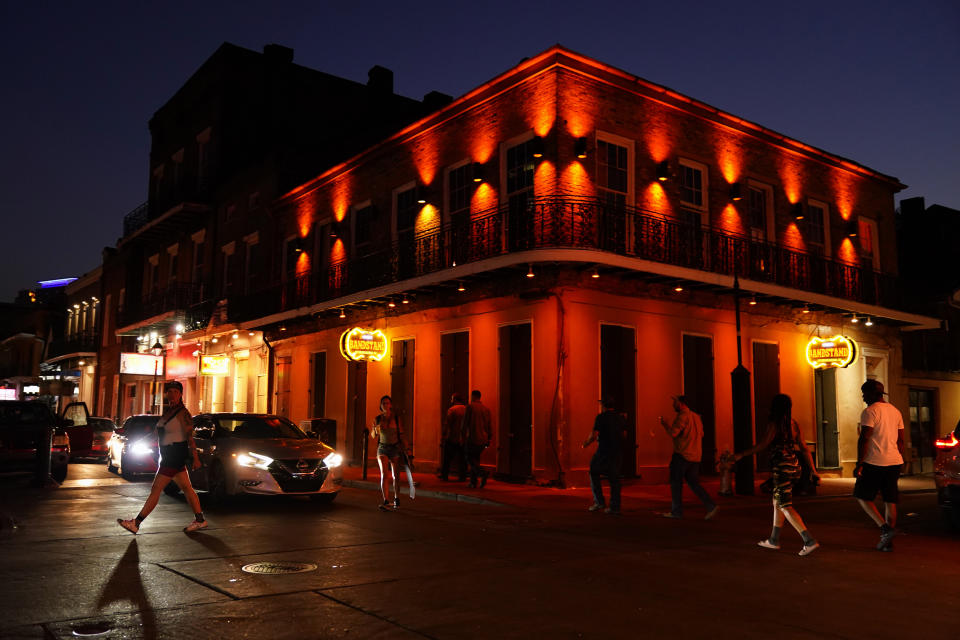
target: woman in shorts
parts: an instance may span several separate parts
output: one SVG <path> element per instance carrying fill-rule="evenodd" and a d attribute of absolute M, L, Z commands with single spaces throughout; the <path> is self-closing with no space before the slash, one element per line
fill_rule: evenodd
<path fill-rule="evenodd" d="M 390 507 L 387 485 L 388 475 L 392 482 L 393 498 L 393 509 L 399 508 L 398 477 L 398 469 L 403 451 L 402 432 L 399 420 L 393 411 L 391 397 L 386 395 L 380 399 L 380 413 L 374 420 L 371 436 L 377 438 L 377 459 L 380 471 L 382 502 L 378 507 L 386 512 Z"/>
<path fill-rule="evenodd" d="M 761 441 L 754 447 L 734 455 L 735 460 L 750 456 L 769 448 L 773 483 L 773 528 L 769 537 L 757 543 L 761 547 L 769 549 L 779 549 L 781 528 L 785 518 L 797 531 L 803 540 L 803 546 L 799 553 L 800 557 L 808 555 L 818 548 L 819 544 L 807 530 L 802 519 L 792 504 L 792 492 L 793 482 L 799 477 L 800 471 L 798 452 L 804 456 L 811 469 L 815 468 L 810 452 L 802 437 L 799 426 L 791 417 L 792 401 L 787 394 L 778 394 L 772 399 L 766 433 Z"/>

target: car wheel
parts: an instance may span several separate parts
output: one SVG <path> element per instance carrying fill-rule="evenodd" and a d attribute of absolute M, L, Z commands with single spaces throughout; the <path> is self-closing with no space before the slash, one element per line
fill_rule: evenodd
<path fill-rule="evenodd" d="M 309 496 L 310 500 L 317 503 L 322 504 L 329 504 L 333 502 L 339 493 L 335 492 L 333 493 L 329 493 L 313 494 Z"/>
<path fill-rule="evenodd" d="M 217 462 L 211 468 L 209 472 L 208 485 L 208 495 L 211 500 L 216 503 L 223 503 L 230 497 L 227 490 L 225 472 L 221 463 Z"/>
<path fill-rule="evenodd" d="M 51 471 L 51 475 L 53 479 L 59 483 L 61 483 L 66 479 L 68 472 L 68 465 L 64 465 L 52 467 Z"/>
<path fill-rule="evenodd" d="M 180 492 L 180 489 L 176 482 L 171 480 L 164 488 L 164 492 L 169 496 L 174 497 L 178 496 Z"/>
<path fill-rule="evenodd" d="M 133 474 L 127 471 L 127 466 L 125 463 L 125 458 L 121 453 L 119 469 L 119 474 L 125 479 L 129 481 L 133 479 Z"/>

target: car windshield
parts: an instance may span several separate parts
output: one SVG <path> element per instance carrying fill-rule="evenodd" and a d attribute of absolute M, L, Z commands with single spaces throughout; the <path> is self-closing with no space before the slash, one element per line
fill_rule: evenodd
<path fill-rule="evenodd" d="M 115 426 L 112 420 L 104 418 L 91 417 L 88 422 L 94 430 L 103 431 L 111 431 L 115 429 Z"/>
<path fill-rule="evenodd" d="M 126 420 L 123 425 L 126 437 L 134 437 L 139 435 L 143 435 L 154 429 L 160 416 L 134 416 Z"/>
<path fill-rule="evenodd" d="M 47 406 L 40 403 L 26 402 L 19 402 L 15 403 L 4 403 L 0 404 L 0 425 L 34 424 L 38 424 L 46 422 L 50 420 L 51 414 Z"/>
<path fill-rule="evenodd" d="M 228 432 L 234 437 L 255 439 L 282 438 L 302 439 L 307 438 L 306 434 L 290 421 L 282 417 L 273 416 L 228 415 L 230 416 L 218 416 L 216 420 L 221 430 Z"/>

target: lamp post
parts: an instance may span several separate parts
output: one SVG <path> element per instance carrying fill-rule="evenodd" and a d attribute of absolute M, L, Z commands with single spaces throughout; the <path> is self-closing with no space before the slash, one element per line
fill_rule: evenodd
<path fill-rule="evenodd" d="M 163 345 L 159 342 L 159 338 L 151 348 L 151 352 L 158 358 L 155 362 L 155 369 L 153 381 L 153 391 L 152 410 L 156 410 L 157 400 L 157 380 L 159 360 L 160 355 L 163 353 L 164 349 Z"/>

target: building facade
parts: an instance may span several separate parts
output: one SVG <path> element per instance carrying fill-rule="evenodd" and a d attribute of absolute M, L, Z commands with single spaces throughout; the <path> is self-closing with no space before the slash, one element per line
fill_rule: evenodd
<path fill-rule="evenodd" d="M 861 384 L 867 377 L 883 380 L 894 403 L 906 412 L 909 396 L 901 375 L 903 330 L 936 327 L 936 319 L 910 311 L 898 278 L 893 195 L 904 187 L 899 181 L 558 46 L 553 47 L 292 189 L 270 205 L 274 234 L 262 249 L 275 259 L 259 290 L 225 296 L 220 320 L 242 340 L 250 332 L 264 336 L 267 408 L 297 421 L 321 416 L 337 420 L 337 446 L 356 462 L 381 395 L 394 396 L 417 459 L 427 466 L 439 464 L 441 422 L 452 392 L 479 389 L 494 415 L 494 438 L 482 461 L 502 478 L 570 485 L 584 482 L 590 454 L 581 448 L 603 396 L 612 393 L 630 425 L 623 472 L 652 482 L 665 481 L 672 445 L 656 419 L 670 414 L 670 396 L 683 392 L 705 422 L 704 470 L 734 443 L 731 373 L 741 362 L 751 373 L 751 431 L 763 430 L 770 398 L 779 391 L 793 396 L 794 413 L 822 468 L 849 475 L 855 463 Z M 382 360 L 356 361 L 343 356 L 344 333 L 354 327 L 388 346 Z M 212 340 L 200 339 L 199 352 L 213 351 Z"/>

